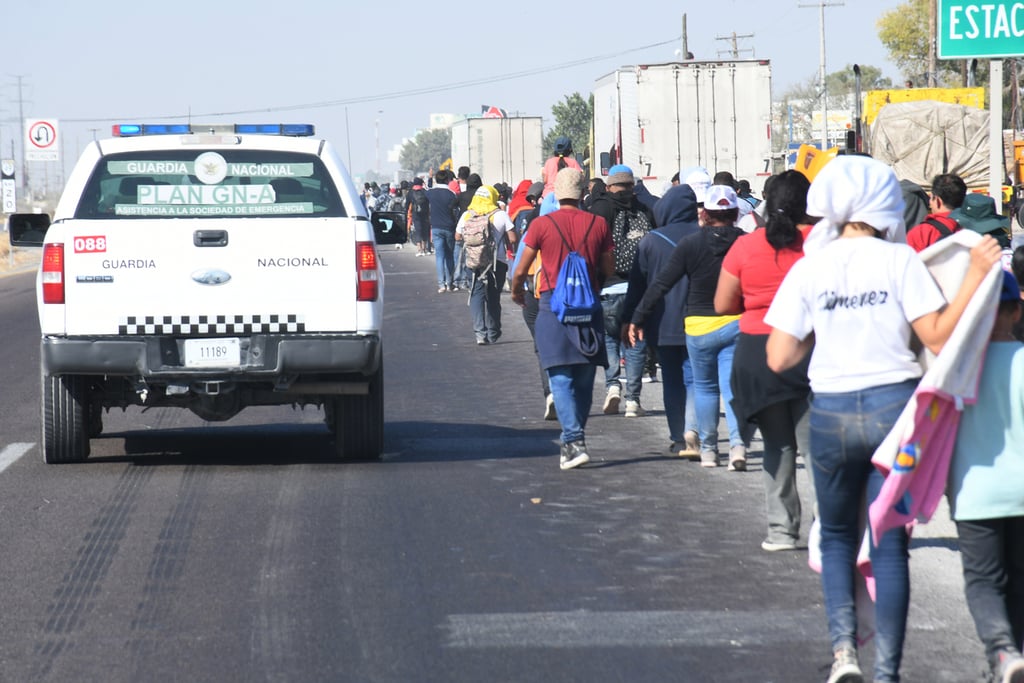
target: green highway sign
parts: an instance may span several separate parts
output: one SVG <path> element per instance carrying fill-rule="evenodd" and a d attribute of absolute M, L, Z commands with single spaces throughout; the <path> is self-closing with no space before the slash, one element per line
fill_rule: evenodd
<path fill-rule="evenodd" d="M 938 0 L 938 57 L 944 59 L 1024 57 L 1024 0 Z"/>

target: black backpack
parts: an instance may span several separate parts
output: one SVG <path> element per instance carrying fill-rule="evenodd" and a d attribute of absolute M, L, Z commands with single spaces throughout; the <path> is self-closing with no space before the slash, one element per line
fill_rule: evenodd
<path fill-rule="evenodd" d="M 614 246 L 614 259 L 616 272 L 621 276 L 627 275 L 631 270 L 636 257 L 640 240 L 655 227 L 647 213 L 639 209 L 632 208 L 627 210 L 620 211 L 615 215 L 611 229 Z"/>
<path fill-rule="evenodd" d="M 421 189 L 413 189 L 410 194 L 410 200 L 412 204 L 412 213 L 414 218 L 425 219 L 429 219 L 429 200 L 425 190 Z"/>

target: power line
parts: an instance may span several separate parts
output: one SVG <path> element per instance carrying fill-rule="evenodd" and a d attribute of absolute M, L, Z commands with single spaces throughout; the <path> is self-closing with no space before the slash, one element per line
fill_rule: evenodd
<path fill-rule="evenodd" d="M 671 44 L 677 44 L 681 39 L 681 35 L 672 39 L 613 53 L 588 57 L 557 64 L 494 76 L 433 86 L 417 88 L 407 90 L 311 103 L 252 109 L 191 114 L 143 116 L 126 116 L 95 118 L 60 119 L 65 122 L 76 123 L 115 122 L 127 120 L 153 120 L 168 119 L 175 120 L 276 112 L 335 107 L 397 99 L 438 92 L 444 92 L 469 87 L 523 78 L 579 66 L 595 61 L 604 60 Z"/>

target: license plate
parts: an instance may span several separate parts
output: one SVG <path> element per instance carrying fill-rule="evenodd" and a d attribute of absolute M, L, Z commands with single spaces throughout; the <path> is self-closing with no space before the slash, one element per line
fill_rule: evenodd
<path fill-rule="evenodd" d="M 240 366 L 240 344 L 238 338 L 218 338 L 214 339 L 189 339 L 184 341 L 184 361 L 185 367 L 194 368 L 230 368 Z"/>

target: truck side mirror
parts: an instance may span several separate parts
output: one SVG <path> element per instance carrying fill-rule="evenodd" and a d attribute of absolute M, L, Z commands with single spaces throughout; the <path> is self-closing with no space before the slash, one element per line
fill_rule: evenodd
<path fill-rule="evenodd" d="M 7 227 L 11 246 L 30 247 L 37 247 L 42 246 L 47 231 L 51 223 L 50 215 L 41 213 L 14 213 L 7 218 Z"/>

